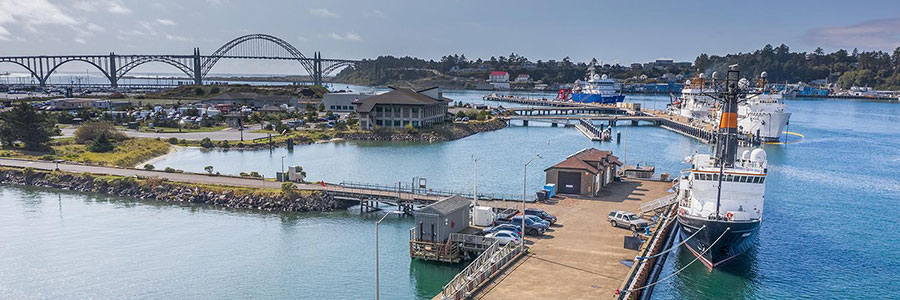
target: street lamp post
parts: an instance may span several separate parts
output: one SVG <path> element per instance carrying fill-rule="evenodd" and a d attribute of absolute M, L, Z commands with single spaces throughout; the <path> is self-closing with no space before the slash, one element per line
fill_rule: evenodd
<path fill-rule="evenodd" d="M 281 169 L 282 177 L 283 179 L 285 175 L 284 172 L 285 172 L 284 169 L 284 158 L 287 156 L 281 156 Z"/>
<path fill-rule="evenodd" d="M 521 219 L 522 219 L 521 225 L 522 235 L 521 249 L 524 253 L 525 238 L 524 237 L 526 232 L 525 221 L 525 211 L 527 187 L 527 166 L 536 159 L 542 158 L 538 153 L 537 155 L 524 164 L 523 173 L 523 185 L 522 208 L 522 215 Z"/>
<path fill-rule="evenodd" d="M 477 190 L 477 166 L 478 158 L 476 158 L 473 154 L 472 157 L 474 164 L 474 171 L 473 192 L 473 198 L 474 206 L 476 207 L 478 206 L 477 197 L 478 197 Z"/>
<path fill-rule="evenodd" d="M 397 214 L 402 213 L 399 211 L 390 211 L 384 215 L 380 220 L 375 223 L 375 259 L 376 273 L 375 286 L 376 300 L 380 300 L 380 277 L 379 279 L 380 274 L 379 257 L 379 225 L 388 215 L 393 214 Z"/>

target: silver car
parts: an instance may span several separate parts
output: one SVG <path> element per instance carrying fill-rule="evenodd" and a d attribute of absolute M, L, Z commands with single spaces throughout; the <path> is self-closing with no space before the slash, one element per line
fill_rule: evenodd
<path fill-rule="evenodd" d="M 613 227 L 618 227 L 629 228 L 633 231 L 641 230 L 645 228 L 649 225 L 648 221 L 637 216 L 636 214 L 624 211 L 611 211 L 608 216 L 608 220 Z"/>

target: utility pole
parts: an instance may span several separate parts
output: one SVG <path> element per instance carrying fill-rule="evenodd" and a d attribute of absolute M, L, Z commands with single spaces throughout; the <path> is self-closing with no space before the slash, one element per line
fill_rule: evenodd
<path fill-rule="evenodd" d="M 474 165 L 474 170 L 473 191 L 473 203 L 476 208 L 478 205 L 477 198 L 478 200 L 477 188 L 478 184 L 477 183 L 477 173 L 478 175 L 477 169 L 478 171 L 477 166 L 478 158 L 476 158 L 473 154 L 472 157 Z"/>

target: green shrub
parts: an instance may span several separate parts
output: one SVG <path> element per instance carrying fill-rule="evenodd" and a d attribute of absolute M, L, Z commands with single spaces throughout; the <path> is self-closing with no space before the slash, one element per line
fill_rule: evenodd
<path fill-rule="evenodd" d="M 262 176 L 262 175 L 255 171 L 251 171 L 249 175 L 249 176 L 253 177 L 257 177 L 261 178 Z"/>
<path fill-rule="evenodd" d="M 206 138 L 202 139 L 200 143 L 201 147 L 206 148 L 210 148 L 214 147 L 214 145 L 212 141 L 207 136 Z"/>
<path fill-rule="evenodd" d="M 168 143 L 175 145 L 179 143 L 178 139 L 174 137 L 172 137 L 168 139 Z"/>
<path fill-rule="evenodd" d="M 112 151 L 115 147 L 105 134 L 98 137 L 92 142 L 87 146 L 87 149 L 92 152 L 99 153 L 103 153 Z"/>
<path fill-rule="evenodd" d="M 151 171 L 155 169 L 155 168 L 156 167 L 151 164 L 145 164 L 143 168 L 146 170 L 150 170 Z"/>
<path fill-rule="evenodd" d="M 176 171 L 175 169 L 170 167 L 166 167 L 164 170 L 165 172 L 170 173 L 175 173 Z"/>

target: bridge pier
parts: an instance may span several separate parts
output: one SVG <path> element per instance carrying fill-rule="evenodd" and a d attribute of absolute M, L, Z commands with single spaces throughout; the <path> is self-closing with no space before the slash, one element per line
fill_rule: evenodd
<path fill-rule="evenodd" d="M 114 52 L 110 52 L 109 57 L 108 71 L 109 75 L 109 80 L 112 88 L 114 88 L 114 89 L 118 87 L 117 80 L 118 80 L 117 73 L 116 60 L 116 56 Z"/>
<path fill-rule="evenodd" d="M 202 85 L 202 80 L 201 59 L 199 47 L 194 48 L 193 61 L 194 84 L 197 85 Z"/>
<path fill-rule="evenodd" d="M 528 126 L 528 120 L 523 120 L 523 126 L 526 127 Z"/>

